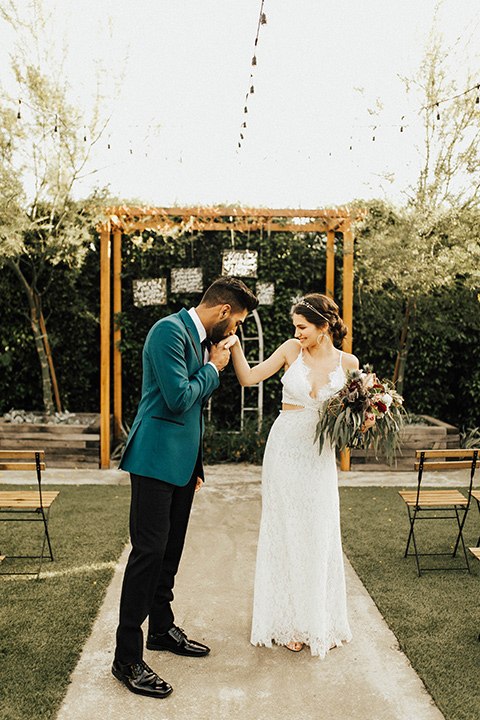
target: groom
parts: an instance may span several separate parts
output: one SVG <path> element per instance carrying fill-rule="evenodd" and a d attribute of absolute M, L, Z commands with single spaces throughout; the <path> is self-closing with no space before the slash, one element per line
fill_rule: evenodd
<path fill-rule="evenodd" d="M 217 343 L 232 335 L 259 301 L 240 279 L 222 276 L 208 288 L 197 307 L 162 318 L 149 330 L 143 350 L 143 380 L 141 401 L 119 467 L 130 472 L 132 492 L 130 514 L 130 531 L 132 548 L 124 574 L 116 650 L 111 673 L 132 692 L 156 698 L 164 698 L 172 692 L 172 687 L 158 676 L 143 660 L 143 637 L 141 626 L 148 616 L 147 648 L 192 657 L 206 656 L 209 652 L 208 646 L 188 639 L 183 630 L 175 625 L 171 604 L 175 577 L 181 556 L 194 492 L 200 488 L 203 478 L 201 439 L 203 432 L 202 408 L 219 384 L 219 372 L 229 363 L 230 351 Z"/>

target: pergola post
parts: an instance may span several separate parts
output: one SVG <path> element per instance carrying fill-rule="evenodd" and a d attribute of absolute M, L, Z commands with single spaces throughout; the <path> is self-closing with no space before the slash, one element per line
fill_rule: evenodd
<path fill-rule="evenodd" d="M 335 230 L 327 230 L 327 238 L 326 261 L 326 290 L 325 294 L 329 297 L 333 299 L 334 295 L 334 285 L 335 263 L 335 251 L 334 247 L 335 237 Z"/>
<path fill-rule="evenodd" d="M 343 320 L 348 330 L 347 334 L 344 339 L 342 347 L 345 352 L 351 353 L 352 349 L 353 298 L 353 272 L 354 250 L 354 236 L 349 224 L 343 232 L 344 247 L 343 266 Z M 341 459 L 340 464 L 341 470 L 350 471 L 350 452 L 348 449 L 341 453 Z"/>
<path fill-rule="evenodd" d="M 117 324 L 115 316 L 120 313 L 122 308 L 121 301 L 121 249 L 122 233 L 120 229 L 116 228 L 113 234 L 113 310 L 114 320 L 113 343 L 113 394 L 114 438 L 115 442 L 121 441 L 122 411 L 122 378 L 121 369 L 122 365 L 121 356 L 119 345 L 121 338 L 121 330 Z"/>
<path fill-rule="evenodd" d="M 107 470 L 110 466 L 110 309 L 110 223 L 108 222 L 101 226 L 100 245 L 100 296 L 101 300 L 100 321 L 101 328 L 100 335 L 101 356 L 100 363 L 100 467 Z"/>

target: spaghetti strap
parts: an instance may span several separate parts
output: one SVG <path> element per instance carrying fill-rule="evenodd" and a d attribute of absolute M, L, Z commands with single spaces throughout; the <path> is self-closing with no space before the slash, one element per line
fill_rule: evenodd
<path fill-rule="evenodd" d="M 344 354 L 342 350 L 338 351 L 340 352 L 338 366 L 336 367 L 341 367 L 342 365 L 342 358 L 343 354 Z"/>

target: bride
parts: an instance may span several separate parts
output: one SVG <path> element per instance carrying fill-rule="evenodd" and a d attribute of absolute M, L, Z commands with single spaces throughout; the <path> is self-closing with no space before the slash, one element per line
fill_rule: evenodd
<path fill-rule="evenodd" d="M 235 335 L 229 340 L 235 372 L 241 385 L 246 386 L 259 383 L 284 368 L 281 412 L 271 428 L 264 455 L 262 479 L 262 511 L 257 556 L 251 641 L 253 645 L 271 647 L 273 642 L 299 652 L 305 644 L 310 647 L 311 654 L 323 658 L 329 650 L 351 639 L 346 609 L 346 595 L 341 540 L 335 450 L 326 442 L 320 455 L 314 440 L 319 408 L 345 384 L 345 370 L 357 369 L 359 365 L 356 357 L 335 348 L 334 343 L 340 343 L 347 331 L 334 301 L 323 295 L 312 292 L 293 307 L 295 337 L 284 342 L 267 360 L 250 368 Z"/>

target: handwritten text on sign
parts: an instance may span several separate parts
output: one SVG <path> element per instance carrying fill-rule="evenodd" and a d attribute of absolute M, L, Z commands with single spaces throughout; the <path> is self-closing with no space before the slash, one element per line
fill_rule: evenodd
<path fill-rule="evenodd" d="M 222 275 L 227 275 L 241 277 L 257 277 L 257 263 L 258 253 L 255 251 L 247 251 L 249 250 L 240 251 L 232 250 L 223 252 L 223 260 Z"/>
<path fill-rule="evenodd" d="M 203 279 L 202 268 L 198 267 L 193 268 L 179 268 L 171 270 L 171 293 L 203 293 Z"/>
<path fill-rule="evenodd" d="M 272 305 L 274 301 L 275 284 L 268 282 L 257 282 L 256 287 L 256 294 L 261 305 Z"/>
<path fill-rule="evenodd" d="M 133 290 L 134 306 L 141 307 L 155 305 L 164 305 L 167 301 L 167 282 L 165 278 L 155 278 L 157 279 L 133 280 Z"/>

